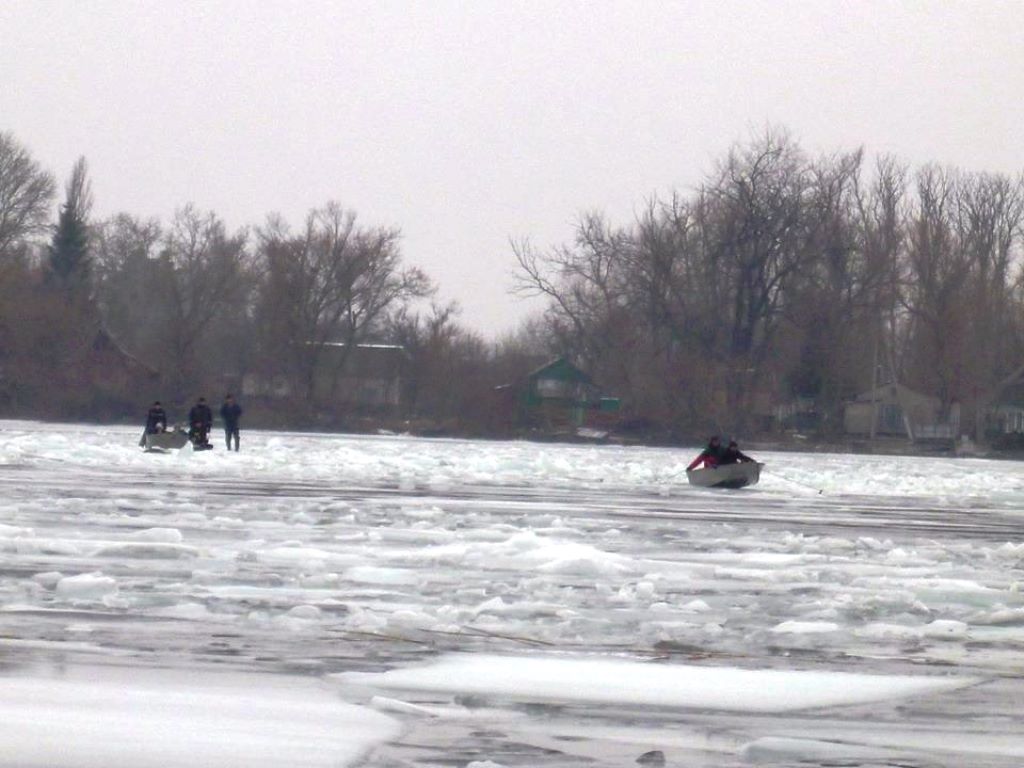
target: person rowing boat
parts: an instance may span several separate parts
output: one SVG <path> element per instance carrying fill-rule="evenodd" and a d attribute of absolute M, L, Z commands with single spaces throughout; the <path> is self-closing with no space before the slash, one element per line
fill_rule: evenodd
<path fill-rule="evenodd" d="M 688 465 L 686 472 L 690 484 L 703 487 L 732 488 L 739 488 L 758 483 L 762 465 L 740 451 L 735 440 L 730 441 L 727 447 L 723 448 L 717 435 L 709 439 L 707 447 Z"/>
<path fill-rule="evenodd" d="M 686 468 L 688 472 L 700 467 L 707 468 L 718 466 L 725 452 L 721 445 L 719 436 L 715 435 L 709 438 L 707 446 L 701 452 Z"/>

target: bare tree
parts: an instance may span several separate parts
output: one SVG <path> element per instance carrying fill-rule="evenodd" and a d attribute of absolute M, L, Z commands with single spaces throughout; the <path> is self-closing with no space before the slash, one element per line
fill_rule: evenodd
<path fill-rule="evenodd" d="M 906 225 L 907 215 L 907 168 L 893 157 L 885 156 L 877 160 L 874 179 L 866 191 L 859 188 L 855 213 L 863 251 L 866 289 L 870 295 L 869 311 L 877 314 L 872 347 L 881 346 L 884 350 L 882 357 L 888 360 L 892 376 L 897 378 L 906 352 L 906 343 L 901 341 L 899 316 L 904 278 L 904 250 L 907 238 Z"/>
<path fill-rule="evenodd" d="M 631 269 L 635 263 L 636 236 L 630 229 L 611 227 L 600 214 L 590 213 L 582 216 L 576 224 L 574 242 L 539 253 L 525 239 L 511 244 L 520 267 L 515 290 L 522 295 L 542 295 L 552 298 L 544 319 L 554 348 L 560 354 L 569 355 L 583 365 L 604 386 L 626 395 L 633 402 L 634 375 L 644 367 L 638 364 L 638 357 L 645 354 L 642 323 L 637 320 L 635 308 L 631 304 Z"/>
<path fill-rule="evenodd" d="M 171 362 L 171 380 L 175 394 L 183 397 L 188 386 L 194 386 L 195 378 L 204 372 L 197 357 L 197 347 L 203 335 L 236 295 L 244 288 L 247 232 L 241 231 L 229 236 L 223 222 L 213 212 L 201 213 L 189 204 L 177 212 L 164 238 L 162 260 L 167 267 L 168 324 L 166 350 Z"/>
<path fill-rule="evenodd" d="M 432 304 L 429 314 L 416 312 L 404 306 L 390 316 L 385 327 L 388 341 L 403 346 L 408 363 L 403 380 L 407 412 L 413 417 L 427 417 L 439 422 L 454 421 L 463 424 L 473 420 L 480 421 L 481 410 L 486 409 L 489 390 L 495 384 L 487 379 L 489 352 L 487 345 L 479 336 L 461 327 L 457 320 L 460 310 L 458 303 Z"/>
<path fill-rule="evenodd" d="M 318 381 L 325 376 L 335 381 L 355 345 L 364 341 L 390 311 L 408 301 L 428 296 L 435 290 L 426 275 L 418 268 L 402 268 L 398 229 L 390 228 L 360 229 L 356 224 L 356 214 L 333 202 L 310 212 L 301 233 L 293 235 L 284 220 L 272 216 L 259 234 L 263 272 L 258 311 L 265 351 L 275 362 L 290 361 L 289 369 L 298 372 L 303 394 L 307 403 L 316 403 Z M 324 370 L 323 351 L 329 343 L 337 343 L 342 353 L 334 357 L 334 370 Z"/>
<path fill-rule="evenodd" d="M 907 278 L 902 300 L 909 315 L 914 363 L 910 373 L 917 385 L 935 391 L 945 408 L 964 395 L 964 361 L 968 343 L 969 311 L 964 299 L 973 264 L 970 253 L 963 248 L 957 227 L 959 179 L 956 173 L 933 166 L 926 166 L 917 173 L 915 207 L 909 219 L 907 257 Z"/>
<path fill-rule="evenodd" d="M 984 412 L 1004 381 L 1022 364 L 1022 340 L 1014 323 L 1013 287 L 1020 274 L 1014 274 L 1024 253 L 1022 246 L 1022 225 L 1024 221 L 1024 182 L 999 175 L 977 174 L 963 177 L 959 188 L 957 230 L 961 245 L 972 264 L 972 273 L 965 291 L 969 315 L 968 343 L 964 363 L 964 400 L 974 404 L 973 413 L 964 414 L 973 419 L 977 439 L 983 440 Z"/>
<path fill-rule="evenodd" d="M 164 233 L 156 220 L 144 220 L 122 212 L 94 226 L 93 249 L 93 276 L 98 306 L 107 328 L 130 352 L 158 369 L 166 368 L 168 362 L 163 338 L 169 319 L 166 297 L 167 272 L 165 264 L 159 260 L 159 245 Z"/>
<path fill-rule="evenodd" d="M 552 301 L 551 326 L 562 335 L 563 351 L 571 353 L 591 365 L 599 363 L 608 346 L 608 325 L 625 301 L 624 278 L 628 253 L 633 246 L 632 234 L 625 230 L 611 228 L 600 214 L 590 213 L 582 216 L 576 225 L 573 245 L 560 246 L 540 253 L 526 240 L 512 241 L 511 247 L 519 265 L 514 292 L 526 296 L 548 296 Z"/>
<path fill-rule="evenodd" d="M 734 148 L 713 178 L 704 187 L 706 218 L 700 223 L 707 231 L 709 273 L 715 275 L 711 294 L 721 296 L 720 323 L 728 335 L 718 360 L 724 380 L 719 380 L 726 395 L 723 418 L 736 429 L 743 430 L 754 392 L 758 389 L 774 341 L 790 286 L 810 259 L 808 229 L 811 222 L 806 204 L 810 187 L 808 166 L 797 144 L 786 133 L 770 131 L 747 146 Z"/>
<path fill-rule="evenodd" d="M 27 148 L 21 145 L 10 132 L 0 132 L 0 259 L 13 255 L 16 247 L 26 239 L 45 231 L 50 215 L 50 208 L 55 192 L 55 182 L 53 176 L 42 168 L 31 156 Z"/>
<path fill-rule="evenodd" d="M 872 331 L 877 310 L 874 306 L 874 287 L 880 278 L 866 252 L 865 235 L 857 216 L 862 155 L 859 151 L 820 158 L 808 166 L 809 180 L 806 201 L 808 261 L 795 277 L 786 301 L 785 314 L 797 347 L 795 360 L 774 354 L 776 361 L 781 358 L 790 393 L 803 397 L 813 397 L 823 418 L 822 427 L 828 429 L 838 426 L 841 400 L 858 387 L 869 364 L 862 357 L 872 349 Z"/>
<path fill-rule="evenodd" d="M 691 201 L 676 195 L 666 204 L 652 202 L 634 229 L 614 229 L 594 214 L 580 220 L 574 245 L 537 253 L 525 240 L 512 245 L 520 267 L 517 291 L 550 297 L 549 321 L 552 331 L 563 336 L 563 348 L 583 359 L 604 382 L 620 387 L 633 402 L 683 404 L 677 393 L 696 385 L 728 393 L 723 403 L 712 399 L 689 403 L 691 413 L 713 414 L 711 419 L 740 426 L 769 356 L 788 290 L 809 257 L 809 217 L 805 209 L 809 180 L 807 165 L 797 145 L 783 133 L 771 132 L 747 146 L 736 146 Z M 689 382 L 686 377 L 699 355 L 704 382 Z M 646 396 L 660 388 L 660 396 Z"/>

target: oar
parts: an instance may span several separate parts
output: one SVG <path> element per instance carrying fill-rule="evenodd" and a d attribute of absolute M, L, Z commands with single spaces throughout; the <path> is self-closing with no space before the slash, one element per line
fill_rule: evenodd
<path fill-rule="evenodd" d="M 823 494 L 823 489 L 809 484 L 786 477 L 775 472 L 767 472 L 762 468 L 762 474 L 767 474 L 785 481 L 814 491 L 818 494 Z"/>
<path fill-rule="evenodd" d="M 683 469 L 673 471 L 669 479 L 670 482 L 674 482 L 680 480 L 689 470 L 684 467 Z"/>

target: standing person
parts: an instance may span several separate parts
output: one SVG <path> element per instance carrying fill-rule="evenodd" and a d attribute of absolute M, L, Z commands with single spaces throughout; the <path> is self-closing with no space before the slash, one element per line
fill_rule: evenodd
<path fill-rule="evenodd" d="M 721 445 L 720 438 L 716 435 L 710 438 L 708 444 L 702 452 L 685 468 L 689 471 L 699 467 L 712 468 L 718 465 L 721 461 L 724 451 Z"/>
<path fill-rule="evenodd" d="M 194 446 L 206 448 L 213 447 L 209 444 L 208 436 L 213 420 L 212 412 L 204 397 L 199 397 L 196 403 L 189 412 L 189 436 Z"/>
<path fill-rule="evenodd" d="M 165 431 L 167 422 L 166 413 L 161 405 L 160 401 L 154 401 L 153 405 L 149 408 L 146 418 L 146 434 L 153 434 Z"/>
<path fill-rule="evenodd" d="M 238 453 L 240 440 L 239 421 L 242 411 L 241 407 L 234 399 L 232 394 L 228 393 L 225 398 L 220 410 L 220 414 L 224 424 L 225 433 L 227 448 L 230 452 L 232 444 L 232 437 L 234 440 L 234 450 Z"/>
<path fill-rule="evenodd" d="M 160 402 L 161 401 L 154 401 L 153 405 L 147 410 L 146 421 L 144 432 L 139 441 L 140 447 L 146 447 L 146 435 L 159 433 L 166 430 L 167 420 L 166 414 Z"/>

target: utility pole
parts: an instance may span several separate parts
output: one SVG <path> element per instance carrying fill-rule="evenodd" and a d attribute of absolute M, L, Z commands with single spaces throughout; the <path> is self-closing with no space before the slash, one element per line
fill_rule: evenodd
<path fill-rule="evenodd" d="M 879 340 L 881 334 L 880 325 L 876 325 L 876 331 L 874 335 L 872 363 L 871 390 L 871 409 L 870 440 L 873 444 L 876 438 L 876 430 L 878 418 L 878 404 L 877 400 L 878 378 L 878 362 Z"/>

